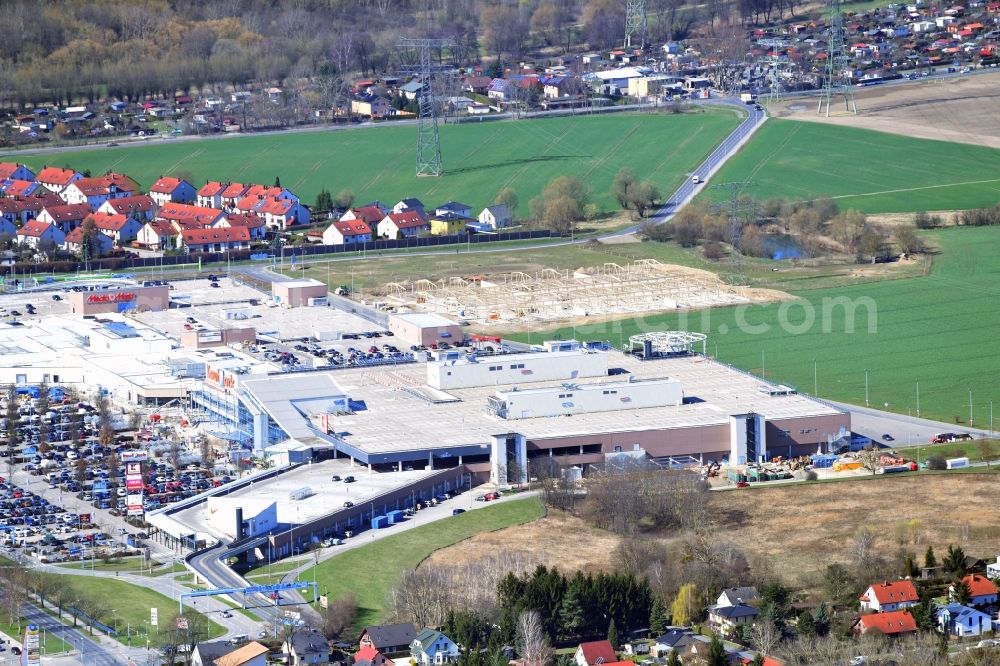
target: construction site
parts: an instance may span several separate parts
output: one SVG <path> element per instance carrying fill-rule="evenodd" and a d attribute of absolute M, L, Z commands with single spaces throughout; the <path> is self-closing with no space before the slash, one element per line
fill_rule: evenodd
<path fill-rule="evenodd" d="M 571 270 L 544 269 L 533 274 L 519 272 L 446 278 L 435 282 L 427 279 L 386 283 L 375 295 L 387 309 L 436 313 L 482 324 L 503 324 L 552 321 L 575 317 L 600 316 L 741 304 L 757 299 L 750 288 L 727 285 L 711 272 L 662 263 L 654 259 L 642 259 L 623 265 L 609 261 L 601 266 Z"/>

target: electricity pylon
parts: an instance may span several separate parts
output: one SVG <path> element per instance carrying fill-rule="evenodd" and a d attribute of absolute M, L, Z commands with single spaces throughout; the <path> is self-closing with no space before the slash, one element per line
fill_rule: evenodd
<path fill-rule="evenodd" d="M 843 28 L 843 17 L 841 11 L 840 0 L 829 0 L 830 14 L 830 32 L 828 43 L 824 83 L 817 109 L 818 114 L 829 117 L 834 96 L 843 95 L 846 113 L 857 114 L 857 109 L 853 91 L 847 78 L 845 71 L 850 59 L 846 52 Z"/>
<path fill-rule="evenodd" d="M 438 101 L 434 84 L 437 75 L 447 70 L 447 68 L 433 66 L 431 57 L 433 49 L 439 49 L 454 46 L 451 39 L 414 39 L 404 38 L 396 44 L 403 49 L 417 49 L 419 53 L 419 65 L 404 68 L 419 76 L 422 86 L 418 94 L 418 126 L 416 160 L 416 176 L 440 176 L 443 172 L 438 123 Z"/>
<path fill-rule="evenodd" d="M 645 0 L 626 0 L 625 31 L 624 48 L 630 48 L 637 46 L 641 49 L 645 49 L 646 45 L 647 31 L 647 26 L 646 5 Z M 638 39 L 638 44 L 633 43 L 634 39 Z"/>

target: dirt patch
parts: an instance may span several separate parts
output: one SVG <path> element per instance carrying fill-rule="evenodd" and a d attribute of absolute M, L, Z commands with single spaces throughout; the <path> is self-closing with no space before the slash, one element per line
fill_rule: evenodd
<path fill-rule="evenodd" d="M 591 527 L 581 519 L 566 513 L 550 510 L 548 516 L 531 523 L 482 534 L 449 547 L 437 551 L 426 560 L 425 564 L 440 566 L 461 566 L 502 550 L 514 554 L 522 554 L 550 567 L 554 566 L 563 571 L 574 571 L 578 569 L 587 572 L 611 571 L 613 567 L 612 553 L 619 542 L 619 536 Z"/>
<path fill-rule="evenodd" d="M 1000 148 L 1000 71 L 901 85 L 888 85 L 857 89 L 855 93 L 858 115 L 838 115 L 827 118 L 817 114 L 815 98 L 793 98 L 769 107 L 769 114 L 776 117 L 849 126 L 916 137 Z"/>

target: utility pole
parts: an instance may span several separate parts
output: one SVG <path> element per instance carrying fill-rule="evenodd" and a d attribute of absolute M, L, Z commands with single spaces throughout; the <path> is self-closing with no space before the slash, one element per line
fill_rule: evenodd
<path fill-rule="evenodd" d="M 438 101 L 434 85 L 436 76 L 450 69 L 431 65 L 432 50 L 451 47 L 455 44 L 449 39 L 433 39 L 429 38 L 415 39 L 404 38 L 397 41 L 397 46 L 403 49 L 416 49 L 419 53 L 419 65 L 404 67 L 406 73 L 414 73 L 419 76 L 422 86 L 418 94 L 418 127 L 416 157 L 416 176 L 442 176 L 443 171 L 438 124 Z"/>
<path fill-rule="evenodd" d="M 757 44 L 767 47 L 767 76 L 769 80 L 769 90 L 767 101 L 769 105 L 775 103 L 780 102 L 784 87 L 781 80 L 780 71 L 783 63 L 783 56 L 779 54 L 779 49 L 787 48 L 787 44 L 786 40 L 778 39 L 760 39 Z"/>
<path fill-rule="evenodd" d="M 830 24 L 826 63 L 823 86 L 818 104 L 817 113 L 829 117 L 834 96 L 843 95 L 845 104 L 845 112 L 856 115 L 857 111 L 853 90 L 849 83 L 846 70 L 850 61 L 846 51 L 840 0 L 829 0 L 829 20 Z"/>
<path fill-rule="evenodd" d="M 646 4 L 645 0 L 626 0 L 625 29 L 624 48 L 631 48 L 636 47 L 643 50 L 646 48 L 647 26 Z"/>
<path fill-rule="evenodd" d="M 741 216 L 755 211 L 758 205 L 755 201 L 744 198 L 740 196 L 745 189 L 756 186 L 756 182 L 750 181 L 743 182 L 729 182 L 713 184 L 712 189 L 726 190 L 728 199 L 725 205 L 728 209 L 729 223 L 729 242 L 735 251 L 733 256 L 735 261 L 741 252 L 741 243 L 743 222 Z"/>

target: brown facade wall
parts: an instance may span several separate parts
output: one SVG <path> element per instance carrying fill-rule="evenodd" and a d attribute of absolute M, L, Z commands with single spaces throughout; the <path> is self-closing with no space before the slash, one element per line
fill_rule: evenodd
<path fill-rule="evenodd" d="M 286 307 L 307 307 L 309 298 L 324 298 L 328 296 L 328 289 L 325 284 L 306 286 L 290 287 L 284 286 L 279 282 L 272 283 L 272 294 L 280 298 L 281 304 Z"/>
<path fill-rule="evenodd" d="M 841 429 L 851 430 L 851 420 L 849 412 L 841 414 L 773 420 L 766 423 L 765 436 L 768 452 L 771 457 L 780 456 L 794 456 L 814 454 L 820 446 L 825 447 L 829 437 L 836 436 Z"/>

